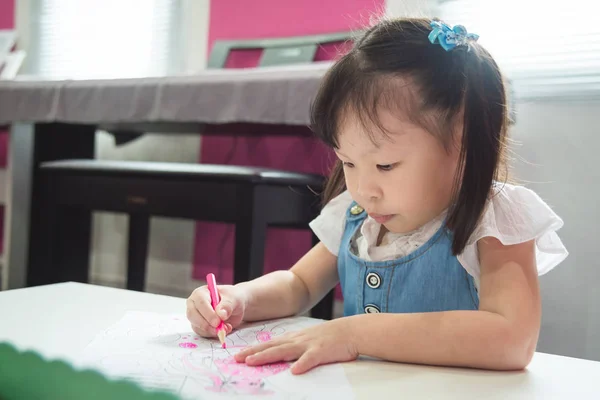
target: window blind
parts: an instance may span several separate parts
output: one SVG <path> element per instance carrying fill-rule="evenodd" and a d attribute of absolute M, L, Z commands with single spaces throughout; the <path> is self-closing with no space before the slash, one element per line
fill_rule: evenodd
<path fill-rule="evenodd" d="M 70 0 L 32 0 L 31 12 L 32 16 L 32 38 L 30 51 L 32 62 L 29 72 L 42 77 L 83 79 L 90 78 L 126 78 L 152 76 L 161 76 L 177 72 L 180 68 L 179 35 L 180 0 L 112 0 L 92 1 Z"/>
<path fill-rule="evenodd" d="M 497 61 L 513 85 L 515 96 L 522 99 L 569 99 L 600 98 L 600 24 L 589 0 L 572 0 L 561 2 L 542 0 L 440 0 L 438 6 L 437 15 L 451 25 L 462 24 L 470 31 L 480 35 L 479 42 L 487 48 Z"/>

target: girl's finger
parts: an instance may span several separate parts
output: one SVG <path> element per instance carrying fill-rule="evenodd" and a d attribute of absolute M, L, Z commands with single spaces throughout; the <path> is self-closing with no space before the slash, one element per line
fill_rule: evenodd
<path fill-rule="evenodd" d="M 198 312 L 203 316 L 209 325 L 215 328 L 220 324 L 221 320 L 212 307 L 210 298 L 210 294 L 204 286 L 195 290 L 189 298 L 193 303 Z"/>
<path fill-rule="evenodd" d="M 208 325 L 207 323 L 204 327 L 200 327 L 192 325 L 192 330 L 197 334 L 200 336 L 209 338 L 212 337 L 216 337 L 216 330 Z"/>
<path fill-rule="evenodd" d="M 249 356 L 265 350 L 278 344 L 274 341 L 270 341 L 249 347 L 242 350 L 234 355 L 234 359 L 239 363 L 245 362 L 247 356 Z"/>
<path fill-rule="evenodd" d="M 291 370 L 292 374 L 299 375 L 297 374 L 302 374 L 317 366 L 321 363 L 321 357 L 318 352 L 314 351 L 307 351 L 292 365 Z"/>
<path fill-rule="evenodd" d="M 187 319 L 190 321 L 191 325 L 196 327 L 200 329 L 201 331 L 205 332 L 204 336 L 209 333 L 210 326 L 206 320 L 199 312 L 194 304 L 193 300 L 189 299 L 187 300 L 186 315 Z"/>
<path fill-rule="evenodd" d="M 301 348 L 296 344 L 283 344 L 285 345 L 275 346 L 254 354 L 245 358 L 246 364 L 252 366 L 257 366 L 282 361 L 292 361 L 297 359 L 302 353 Z"/>

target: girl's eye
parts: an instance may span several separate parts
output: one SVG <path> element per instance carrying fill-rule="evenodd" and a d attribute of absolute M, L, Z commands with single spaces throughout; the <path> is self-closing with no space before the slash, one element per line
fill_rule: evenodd
<path fill-rule="evenodd" d="M 343 162 L 343 164 L 345 167 L 352 168 L 354 167 L 354 164 L 349 162 Z"/>
<path fill-rule="evenodd" d="M 396 165 L 397 164 L 387 164 L 383 165 L 377 165 L 377 168 L 381 171 L 389 171 L 393 169 Z"/>

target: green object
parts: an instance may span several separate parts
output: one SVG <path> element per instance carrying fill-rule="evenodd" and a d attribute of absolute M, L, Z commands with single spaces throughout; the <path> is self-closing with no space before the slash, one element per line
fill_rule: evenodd
<path fill-rule="evenodd" d="M 243 40 L 231 40 L 215 41 L 207 64 L 208 68 L 223 68 L 231 50 L 264 49 L 259 63 L 259 67 L 269 66 L 284 65 L 296 63 L 311 63 L 314 59 L 316 53 L 319 46 L 327 43 L 344 42 L 352 39 L 359 32 L 340 32 L 326 34 L 292 37 Z"/>
<path fill-rule="evenodd" d="M 51 361 L 45 360 L 38 354 L 34 352 L 20 352 L 11 345 L 6 343 L 0 343 L 0 400 L 19 400 L 28 399 L 45 400 L 49 399 L 66 400 L 102 400 L 106 399 L 149 400 L 181 400 L 176 395 L 165 392 L 152 392 L 144 389 L 132 382 L 123 380 L 110 380 L 96 371 L 90 370 L 77 370 L 65 362 L 57 360 Z"/>

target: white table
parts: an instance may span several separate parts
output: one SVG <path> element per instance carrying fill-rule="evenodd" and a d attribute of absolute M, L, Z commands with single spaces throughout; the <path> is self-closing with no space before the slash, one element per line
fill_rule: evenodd
<path fill-rule="evenodd" d="M 511 373 L 408 365 L 363 360 L 345 364 L 345 370 L 358 398 L 376 399 L 380 398 L 473 399 L 532 399 L 577 398 L 600 399 L 600 387 L 597 382 L 600 375 L 600 363 L 589 361 L 537 353 L 526 371 Z M 185 313 L 184 299 L 74 283 L 63 283 L 54 285 L 0 292 L 0 341 L 10 341 L 20 349 L 33 349 L 46 357 L 74 360 L 97 333 L 116 322 L 129 310 L 151 311 L 161 313 Z"/>

